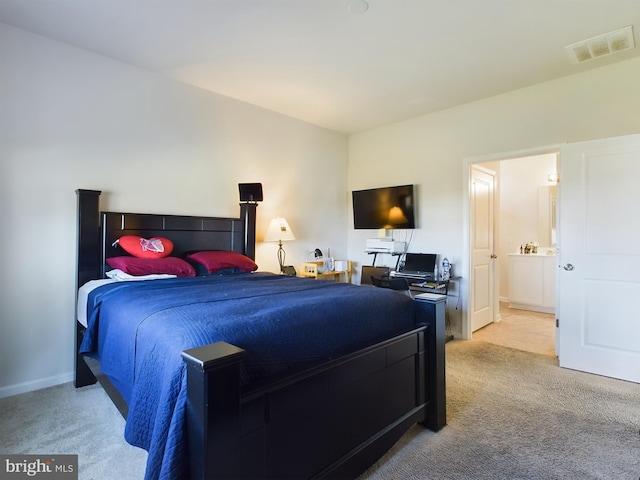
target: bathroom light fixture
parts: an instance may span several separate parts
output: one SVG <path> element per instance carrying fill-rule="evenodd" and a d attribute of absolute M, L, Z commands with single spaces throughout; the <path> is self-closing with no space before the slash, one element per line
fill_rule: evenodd
<path fill-rule="evenodd" d="M 283 246 L 283 241 L 288 241 L 295 240 L 295 237 L 286 219 L 281 217 L 275 217 L 270 222 L 265 235 L 264 240 L 266 242 L 272 242 L 277 241 L 279 244 L 277 255 L 281 273 L 284 273 L 284 266 L 286 255 Z"/>

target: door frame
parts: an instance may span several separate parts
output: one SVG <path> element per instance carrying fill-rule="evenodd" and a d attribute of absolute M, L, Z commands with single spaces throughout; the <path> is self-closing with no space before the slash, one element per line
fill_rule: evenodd
<path fill-rule="evenodd" d="M 476 156 L 463 158 L 463 189 L 463 233 L 462 269 L 467 280 L 466 286 L 461 282 L 461 293 L 463 301 L 462 314 L 462 340 L 472 340 L 471 320 L 469 310 L 471 293 L 473 289 L 471 270 L 471 244 L 470 239 L 471 229 L 470 200 L 470 173 L 472 164 L 506 160 L 523 157 L 556 153 L 560 163 L 560 143 L 551 145 L 520 150 Z M 499 315 L 499 294 L 498 289 L 494 288 L 494 298 L 495 312 Z M 497 286 L 497 280 L 494 267 L 494 276 L 493 283 Z M 497 201 L 494 208 L 498 208 Z M 498 176 L 498 185 L 500 180 Z"/>

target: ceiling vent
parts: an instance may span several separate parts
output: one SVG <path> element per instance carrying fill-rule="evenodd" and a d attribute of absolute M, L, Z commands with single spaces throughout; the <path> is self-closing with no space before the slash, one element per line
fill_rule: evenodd
<path fill-rule="evenodd" d="M 591 60 L 630 49 L 635 48 L 632 25 L 627 27 L 566 46 L 565 50 L 573 63 L 576 64 Z"/>

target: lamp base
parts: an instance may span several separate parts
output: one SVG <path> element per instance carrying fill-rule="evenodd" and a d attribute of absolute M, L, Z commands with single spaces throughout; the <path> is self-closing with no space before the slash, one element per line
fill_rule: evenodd
<path fill-rule="evenodd" d="M 286 255 L 286 254 L 283 248 L 283 244 L 282 241 L 279 241 L 279 247 L 277 252 L 277 256 L 279 264 L 280 269 L 280 273 L 285 273 L 284 270 L 285 266 L 284 266 Z"/>

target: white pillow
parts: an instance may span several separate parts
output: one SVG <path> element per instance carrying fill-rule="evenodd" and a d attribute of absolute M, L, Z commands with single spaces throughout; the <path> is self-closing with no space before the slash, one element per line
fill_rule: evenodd
<path fill-rule="evenodd" d="M 138 276 L 136 276 L 126 273 L 119 269 L 113 269 L 106 272 L 106 276 L 114 280 L 119 281 L 131 281 L 148 280 L 159 279 L 176 278 L 178 275 L 166 274 L 153 274 Z"/>

